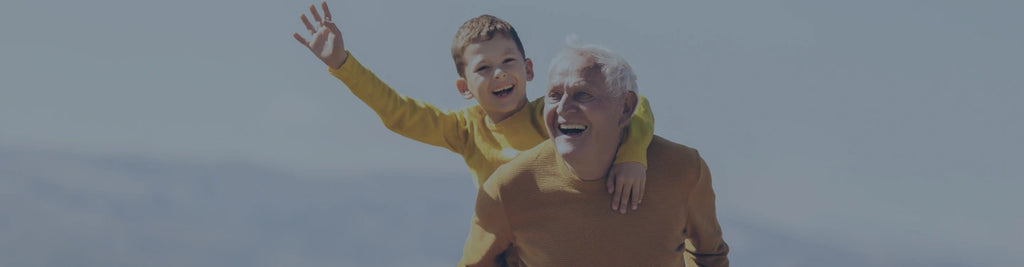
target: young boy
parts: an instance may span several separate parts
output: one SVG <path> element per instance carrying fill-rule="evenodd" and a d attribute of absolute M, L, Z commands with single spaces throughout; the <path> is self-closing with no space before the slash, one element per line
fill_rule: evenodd
<path fill-rule="evenodd" d="M 456 112 L 444 112 L 430 104 L 401 95 L 380 80 L 345 50 L 341 32 L 333 22 L 327 3 L 322 2 L 323 20 L 314 5 L 309 6 L 316 26 L 303 14 L 301 19 L 312 36 L 312 43 L 295 32 L 294 37 L 327 65 L 330 73 L 345 83 L 354 94 L 375 111 L 390 130 L 418 141 L 448 149 L 463 156 L 474 177 L 474 181 L 478 187 L 501 165 L 508 162 L 520 152 L 533 147 L 548 139 L 542 116 L 543 98 L 527 102 L 526 83 L 534 77 L 532 61 L 525 57 L 524 49 L 515 29 L 505 21 L 489 15 L 482 15 L 465 22 L 459 29 L 454 39 L 451 52 L 460 78 L 456 82 L 457 91 L 466 99 L 476 99 L 479 104 Z M 653 135 L 653 118 L 646 99 L 641 97 L 641 102 L 631 121 L 623 146 L 617 153 L 615 163 L 609 171 L 607 182 L 608 192 L 613 194 L 612 209 L 625 214 L 629 203 L 634 211 L 642 200 L 646 179 L 646 151 Z M 565 129 L 586 134 L 587 129 Z"/>

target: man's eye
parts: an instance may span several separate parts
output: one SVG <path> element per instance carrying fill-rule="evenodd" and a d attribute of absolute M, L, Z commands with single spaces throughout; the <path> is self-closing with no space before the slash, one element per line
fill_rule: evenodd
<path fill-rule="evenodd" d="M 585 101 L 589 100 L 593 98 L 593 95 L 592 95 L 588 93 L 583 92 L 576 94 L 576 99 L 579 101 Z"/>
<path fill-rule="evenodd" d="M 548 94 L 548 100 L 554 102 L 556 102 L 560 100 L 562 95 L 560 92 L 552 92 Z"/>

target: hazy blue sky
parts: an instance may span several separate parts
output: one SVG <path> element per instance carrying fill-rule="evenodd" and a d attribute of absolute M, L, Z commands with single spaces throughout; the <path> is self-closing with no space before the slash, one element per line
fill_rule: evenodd
<path fill-rule="evenodd" d="M 351 53 L 402 93 L 454 110 L 475 103 L 460 99 L 454 86 L 456 75 L 448 50 L 456 28 L 466 19 L 487 12 L 515 25 L 538 72 L 543 74 L 568 33 L 610 48 L 630 61 L 656 116 L 656 134 L 699 149 L 712 169 L 721 220 L 735 266 L 1014 266 L 1024 260 L 1024 199 L 1018 191 L 1024 188 L 1024 51 L 1024 1 L 819 1 L 746 0 L 740 1 L 677 1 L 671 4 L 627 1 L 585 1 L 550 3 L 543 1 L 329 1 Z M 458 155 L 394 135 L 305 49 L 289 35 L 305 31 L 299 17 L 313 1 L 44 1 L 6 0 L 0 3 L 0 266 L 293 266 L 454 265 L 468 230 L 475 191 L 469 173 Z M 540 96 L 546 85 L 546 74 L 529 83 L 528 97 Z"/>

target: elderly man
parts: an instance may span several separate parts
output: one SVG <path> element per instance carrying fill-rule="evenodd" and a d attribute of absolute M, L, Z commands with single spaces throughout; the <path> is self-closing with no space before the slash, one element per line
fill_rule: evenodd
<path fill-rule="evenodd" d="M 644 207 L 628 215 L 617 214 L 605 206 L 611 197 L 605 190 L 605 175 L 612 164 L 622 136 L 637 103 L 635 75 L 624 59 L 600 47 L 571 45 L 556 57 L 550 69 L 544 116 L 550 139 L 499 168 L 482 187 L 478 195 L 475 214 L 460 266 L 693 266 L 728 266 L 728 248 L 717 220 L 710 174 L 707 166 L 695 149 L 655 136 L 648 149 L 647 189 Z"/>

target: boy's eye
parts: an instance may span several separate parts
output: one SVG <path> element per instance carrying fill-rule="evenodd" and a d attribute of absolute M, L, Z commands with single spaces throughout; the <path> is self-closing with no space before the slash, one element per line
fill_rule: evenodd
<path fill-rule="evenodd" d="M 483 66 L 479 67 L 477 70 L 476 68 L 476 72 L 484 71 L 485 70 L 489 68 L 488 66 Z"/>
<path fill-rule="evenodd" d="M 511 62 L 515 60 L 514 58 L 507 58 L 509 59 L 505 59 L 503 62 L 503 63 L 507 63 Z"/>

